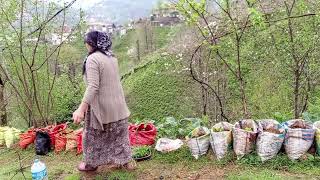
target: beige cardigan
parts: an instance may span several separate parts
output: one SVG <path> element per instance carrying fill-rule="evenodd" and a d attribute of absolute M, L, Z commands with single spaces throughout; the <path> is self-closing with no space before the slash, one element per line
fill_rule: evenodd
<path fill-rule="evenodd" d="M 103 125 L 125 119 L 130 116 L 130 112 L 127 106 L 124 95 L 123 89 L 121 83 L 118 67 L 118 60 L 114 57 L 109 57 L 100 52 L 95 52 L 88 57 L 86 64 L 86 72 L 84 76 L 84 79 L 87 87 L 82 101 L 90 105 L 90 126 L 95 129 L 103 129 Z"/>

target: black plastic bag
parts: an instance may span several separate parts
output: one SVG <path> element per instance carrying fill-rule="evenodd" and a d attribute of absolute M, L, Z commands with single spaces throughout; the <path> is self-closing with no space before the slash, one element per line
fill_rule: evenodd
<path fill-rule="evenodd" d="M 47 132 L 43 132 L 39 131 L 36 133 L 35 146 L 36 154 L 39 155 L 44 155 L 48 154 L 48 153 L 51 149 L 51 142 L 49 134 Z"/>

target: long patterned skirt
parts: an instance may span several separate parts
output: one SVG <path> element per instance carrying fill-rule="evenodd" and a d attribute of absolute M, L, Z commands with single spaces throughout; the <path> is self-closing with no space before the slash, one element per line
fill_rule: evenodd
<path fill-rule="evenodd" d="M 85 122 L 83 145 L 84 162 L 89 165 L 96 167 L 103 165 L 113 164 L 120 165 L 124 165 L 132 160 L 131 153 L 131 149 L 129 140 L 128 129 L 128 119 L 120 120 L 120 121 L 104 125 L 104 131 L 95 129 L 89 127 L 89 121 L 91 120 L 89 111 L 86 115 Z"/>

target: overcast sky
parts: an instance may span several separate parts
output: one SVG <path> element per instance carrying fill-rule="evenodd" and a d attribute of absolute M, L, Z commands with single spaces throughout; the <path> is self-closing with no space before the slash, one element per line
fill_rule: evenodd
<path fill-rule="evenodd" d="M 101 1 L 103 0 L 77 0 L 76 6 L 84 8 L 90 7 L 89 6 Z M 70 2 L 73 0 L 52 0 L 58 2 L 59 2 L 63 4 L 65 2 Z"/>
<path fill-rule="evenodd" d="M 79 5 L 83 8 L 87 7 L 103 0 L 78 0 L 77 4 L 78 2 L 78 6 Z"/>

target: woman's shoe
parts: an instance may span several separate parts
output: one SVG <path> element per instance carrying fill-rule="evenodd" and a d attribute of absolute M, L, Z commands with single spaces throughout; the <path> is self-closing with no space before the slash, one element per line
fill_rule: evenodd
<path fill-rule="evenodd" d="M 90 172 L 95 171 L 99 168 L 97 167 L 93 167 L 84 163 L 85 162 L 81 162 L 78 166 L 78 170 L 84 172 Z"/>
<path fill-rule="evenodd" d="M 128 163 L 121 166 L 121 168 L 128 171 L 132 171 L 136 170 L 137 165 L 135 161 L 132 161 Z"/>

